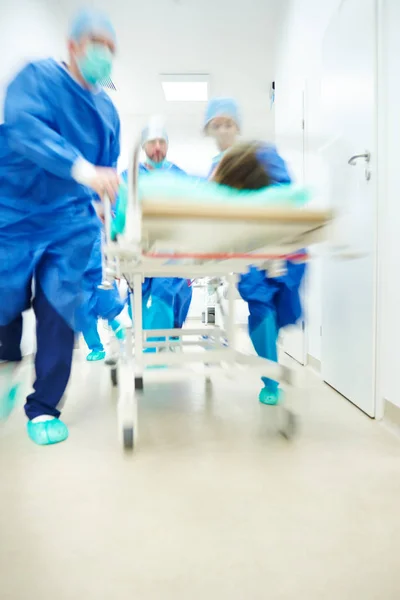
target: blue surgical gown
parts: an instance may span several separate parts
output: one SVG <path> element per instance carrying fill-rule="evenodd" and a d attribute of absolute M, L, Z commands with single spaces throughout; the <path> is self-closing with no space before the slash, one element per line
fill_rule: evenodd
<path fill-rule="evenodd" d="M 277 362 L 277 341 L 279 330 L 283 327 L 294 324 L 300 319 L 302 312 L 299 289 L 305 272 L 305 265 L 291 262 L 287 262 L 287 271 L 282 277 L 272 278 L 266 273 L 253 266 L 249 268 L 249 272 L 241 276 L 238 287 L 242 299 L 249 303 L 249 333 L 254 347 L 258 355 L 273 361 Z M 291 180 L 285 163 L 272 144 L 262 144 L 256 155 L 267 171 L 273 185 L 290 184 Z M 275 393 L 278 386 L 277 382 L 263 377 L 264 384 L 271 393 Z M 210 176 L 217 166 L 221 155 L 214 159 L 210 172 Z"/>
<path fill-rule="evenodd" d="M 124 303 L 121 299 L 116 283 L 114 282 L 113 288 L 109 290 L 104 290 L 99 288 L 103 278 L 102 244 L 103 240 L 102 232 L 100 230 L 93 247 L 89 262 L 86 269 L 82 283 L 83 291 L 83 302 L 77 314 L 77 318 L 79 326 L 86 336 L 90 335 L 91 330 L 97 330 L 97 322 L 99 318 L 109 321 L 113 320 L 120 314 L 124 307 Z"/>
<path fill-rule="evenodd" d="M 143 328 L 148 330 L 151 329 L 164 329 L 181 328 L 186 320 L 189 310 L 192 298 L 192 288 L 188 280 L 180 278 L 145 278 L 142 288 L 143 306 Z M 186 173 L 176 165 L 168 161 L 164 161 L 162 169 L 152 169 L 144 164 L 140 164 L 139 169 L 139 174 L 150 173 L 157 173 L 159 170 L 168 171 L 186 176 Z M 122 176 L 127 180 L 127 172 L 125 171 Z M 155 338 L 151 341 L 158 339 L 162 342 L 163 338 Z M 130 295 L 128 295 L 128 301 L 130 301 Z"/>
<path fill-rule="evenodd" d="M 76 311 L 82 300 L 82 282 L 100 226 L 92 204 L 93 192 L 73 179 L 70 171 L 76 160 L 82 158 L 97 166 L 115 167 L 119 154 L 120 121 L 116 110 L 107 94 L 102 90 L 90 91 L 83 88 L 70 75 L 64 66 L 51 59 L 29 63 L 16 77 L 7 88 L 4 108 L 5 122 L 0 128 L 0 288 L 2 299 L 0 305 L 0 325 L 8 324 L 29 305 L 32 280 L 37 280 L 49 302 L 72 328 L 77 328 Z"/>

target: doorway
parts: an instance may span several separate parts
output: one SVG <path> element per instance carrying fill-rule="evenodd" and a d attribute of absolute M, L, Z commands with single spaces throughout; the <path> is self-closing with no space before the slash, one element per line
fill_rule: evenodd
<path fill-rule="evenodd" d="M 337 256 L 327 256 L 323 262 L 322 305 L 322 372 L 324 380 L 368 415 L 374 418 L 375 410 L 376 237 L 376 199 L 377 195 L 376 126 L 377 114 L 376 75 L 377 39 L 376 0 L 345 0 L 332 20 L 326 33 L 323 46 L 323 73 L 322 94 L 324 115 L 329 134 L 329 141 L 325 146 L 324 157 L 329 169 L 331 184 L 331 204 L 336 214 L 335 237 Z M 339 258 L 348 249 L 354 254 L 352 259 Z"/>

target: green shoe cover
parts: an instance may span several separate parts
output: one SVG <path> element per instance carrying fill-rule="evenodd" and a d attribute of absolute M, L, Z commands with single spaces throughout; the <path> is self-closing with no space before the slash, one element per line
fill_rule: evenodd
<path fill-rule="evenodd" d="M 117 339 L 122 341 L 125 340 L 125 327 L 116 319 L 113 320 L 108 322 L 113 331 Z"/>
<path fill-rule="evenodd" d="M 92 362 L 99 361 L 104 359 L 106 355 L 106 353 L 103 349 L 103 351 L 92 351 L 87 355 L 86 360 L 90 362 Z"/>
<path fill-rule="evenodd" d="M 0 420 L 6 420 L 10 415 L 14 409 L 17 401 L 18 392 L 19 388 L 19 384 L 17 383 L 8 388 L 0 397 Z"/>
<path fill-rule="evenodd" d="M 271 390 L 265 387 L 264 386 L 260 392 L 259 397 L 260 404 L 261 403 L 267 405 L 274 406 L 278 404 L 280 402 L 282 394 L 281 390 L 279 388 L 275 391 L 271 391 Z"/>
<path fill-rule="evenodd" d="M 125 340 L 125 330 L 124 326 L 120 325 L 118 329 L 114 331 L 116 338 L 121 341 Z"/>
<path fill-rule="evenodd" d="M 58 419 L 54 419 L 47 421 L 34 423 L 30 420 L 27 424 L 27 430 L 29 438 L 36 444 L 41 445 L 50 445 L 59 443 L 65 441 L 68 437 L 68 428 L 63 422 Z"/>

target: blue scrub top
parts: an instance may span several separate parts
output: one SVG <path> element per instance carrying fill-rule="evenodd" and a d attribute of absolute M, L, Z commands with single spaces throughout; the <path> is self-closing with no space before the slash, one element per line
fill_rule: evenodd
<path fill-rule="evenodd" d="M 120 149 L 120 123 L 117 111 L 108 95 L 100 87 L 94 91 L 87 90 L 75 81 L 64 66 L 51 58 L 28 64 L 10 84 L 7 90 L 4 109 L 5 123 L 0 126 L 0 230 L 24 219 L 31 213 L 47 212 L 61 209 L 63 213 L 78 203 L 90 203 L 94 198 L 94 192 L 88 188 L 79 184 L 72 178 L 71 171 L 76 160 L 82 158 L 97 166 L 116 167 Z"/>

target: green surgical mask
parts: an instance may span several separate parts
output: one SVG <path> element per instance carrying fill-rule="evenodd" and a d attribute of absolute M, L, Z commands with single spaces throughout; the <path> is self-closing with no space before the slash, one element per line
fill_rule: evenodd
<path fill-rule="evenodd" d="M 146 159 L 146 163 L 150 166 L 155 169 L 162 169 L 164 166 L 166 162 L 166 159 L 164 159 L 160 162 L 157 163 L 148 157 Z"/>
<path fill-rule="evenodd" d="M 77 60 L 78 67 L 84 80 L 90 85 L 94 86 L 100 81 L 110 76 L 111 75 L 112 67 L 113 55 L 110 49 L 102 44 L 96 44 L 92 43 L 87 46 L 85 54 Z"/>

